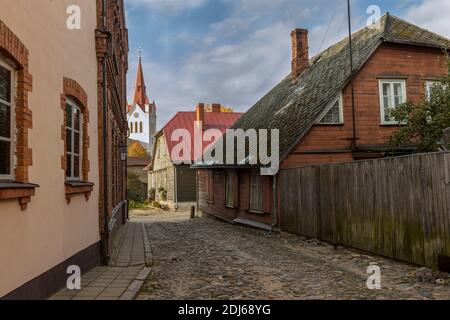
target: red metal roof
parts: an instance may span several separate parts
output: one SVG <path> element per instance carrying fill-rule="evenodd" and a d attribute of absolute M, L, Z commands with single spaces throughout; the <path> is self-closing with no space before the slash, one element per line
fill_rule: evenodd
<path fill-rule="evenodd" d="M 170 157 L 172 161 L 172 149 L 180 142 L 176 141 L 171 141 L 172 133 L 178 129 L 184 129 L 188 130 L 191 136 L 191 161 L 194 161 L 194 128 L 196 120 L 196 112 L 178 112 L 166 125 L 162 130 L 164 133 Z M 244 113 L 207 112 L 203 113 L 205 118 L 204 128 L 205 130 L 212 129 L 217 129 L 224 133 L 226 129 L 230 128 Z M 210 142 L 203 142 L 203 151 L 212 143 Z"/>

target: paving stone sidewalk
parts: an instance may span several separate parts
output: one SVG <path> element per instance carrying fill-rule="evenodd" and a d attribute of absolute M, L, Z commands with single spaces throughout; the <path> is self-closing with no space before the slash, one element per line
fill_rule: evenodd
<path fill-rule="evenodd" d="M 151 256 L 149 250 L 147 235 L 143 233 L 144 226 L 141 222 L 135 221 L 131 221 L 119 231 L 114 244 L 112 258 L 110 266 L 99 266 L 90 271 L 82 276 L 82 290 L 68 290 L 67 288 L 62 290 L 51 298 L 53 300 L 130 300 L 134 299 L 144 282 L 150 271 L 147 262 L 151 262 Z"/>

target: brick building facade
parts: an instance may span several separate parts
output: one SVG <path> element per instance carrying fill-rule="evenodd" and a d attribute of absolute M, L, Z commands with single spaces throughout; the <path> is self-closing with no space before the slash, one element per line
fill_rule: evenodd
<path fill-rule="evenodd" d="M 128 30 L 126 30 L 124 0 L 97 0 L 97 15 L 96 48 L 98 65 L 98 125 L 99 155 L 98 159 L 99 165 L 99 210 L 100 232 L 102 236 L 102 250 L 104 262 L 109 261 L 111 242 L 115 232 L 127 220 L 126 162 L 121 157 L 121 153 L 127 151 L 127 142 L 128 128 L 126 114 L 127 110 L 126 91 L 126 76 L 128 69 Z"/>

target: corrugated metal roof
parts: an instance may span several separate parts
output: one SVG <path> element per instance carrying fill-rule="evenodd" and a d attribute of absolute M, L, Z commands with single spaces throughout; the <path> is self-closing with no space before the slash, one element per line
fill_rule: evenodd
<path fill-rule="evenodd" d="M 171 141 L 171 138 L 174 131 L 178 129 L 184 129 L 190 132 L 191 138 L 191 161 L 194 161 L 194 128 L 196 120 L 196 112 L 178 112 L 166 125 L 162 130 L 164 133 L 169 153 L 172 161 L 172 149 L 180 142 L 176 141 Z M 243 114 L 243 113 L 207 112 L 203 113 L 205 117 L 204 130 L 213 129 L 217 129 L 224 133 L 226 129 L 230 128 Z M 203 142 L 203 151 L 212 143 Z"/>

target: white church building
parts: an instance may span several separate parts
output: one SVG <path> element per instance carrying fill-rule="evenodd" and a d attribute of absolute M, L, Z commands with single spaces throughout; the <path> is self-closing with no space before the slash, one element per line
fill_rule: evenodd
<path fill-rule="evenodd" d="M 139 60 L 134 94 L 132 103 L 128 107 L 127 118 L 130 135 L 129 139 L 135 140 L 141 142 L 147 149 L 150 156 L 151 156 L 155 132 L 156 134 L 156 124 L 157 120 L 156 111 L 156 105 L 154 101 L 151 104 L 147 95 L 142 66 L 141 56 L 139 53 Z"/>

